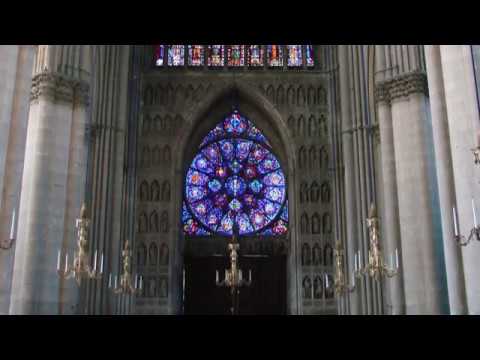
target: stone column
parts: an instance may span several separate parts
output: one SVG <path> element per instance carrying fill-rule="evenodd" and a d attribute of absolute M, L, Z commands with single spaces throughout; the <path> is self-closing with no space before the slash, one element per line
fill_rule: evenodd
<path fill-rule="evenodd" d="M 400 265 L 403 271 L 406 306 L 406 314 L 441 314 L 441 285 L 435 250 L 432 204 L 427 146 L 427 138 L 428 134 L 426 129 L 428 120 L 425 95 L 427 91 L 426 75 L 422 72 L 410 72 L 396 77 L 381 84 L 379 91 L 387 91 L 391 104 L 397 185 L 401 239 L 401 256 Z"/>
<path fill-rule="evenodd" d="M 400 242 L 400 227 L 398 215 L 398 201 L 396 177 L 394 141 L 393 137 L 392 116 L 390 106 L 388 93 L 385 92 L 383 87 L 380 87 L 376 94 L 377 105 L 377 116 L 380 133 L 381 166 L 383 185 L 383 197 L 384 201 L 383 206 L 382 232 L 385 245 L 383 251 L 385 258 L 397 249 L 401 253 Z M 391 314 L 396 315 L 405 313 L 405 296 L 403 286 L 403 280 L 400 274 L 392 279 L 386 279 L 386 286 L 389 292 L 391 310 Z M 376 71 L 379 75 L 376 80 L 383 80 L 385 69 L 386 71 L 384 48 L 383 46 L 376 46 Z M 386 314 L 390 313 L 388 308 Z"/>
<path fill-rule="evenodd" d="M 84 189 L 83 180 L 84 166 L 80 155 L 87 152 L 81 141 L 86 114 L 81 108 L 87 106 L 89 84 L 71 75 L 71 69 L 80 68 L 76 54 L 82 50 L 83 46 L 56 45 L 43 47 L 45 57 L 38 58 L 35 68 L 42 70 L 34 75 L 26 144 L 25 159 L 19 215 L 17 239 L 10 305 L 10 314 L 57 314 L 65 312 L 65 291 L 73 291 L 77 288 L 71 283 L 65 283 L 56 274 L 57 251 L 61 249 L 68 250 L 72 260 L 75 241 L 74 217 L 78 216 Z"/>
<path fill-rule="evenodd" d="M 345 270 L 349 270 L 349 275 L 354 269 L 354 255 L 357 249 L 355 245 L 357 232 L 355 218 L 356 211 L 355 194 L 353 150 L 353 138 L 352 121 L 350 105 L 350 94 L 348 49 L 348 45 L 339 45 L 339 64 L 341 113 L 342 125 L 342 139 L 344 168 L 345 188 L 345 203 L 346 225 L 345 254 L 346 266 Z M 350 314 L 356 315 L 361 313 L 358 291 L 349 295 L 350 305 L 349 310 Z"/>
<path fill-rule="evenodd" d="M 440 52 L 440 45 L 427 45 L 425 51 L 430 99 L 432 123 L 436 163 L 436 171 L 437 175 L 444 247 L 449 299 L 450 313 L 455 315 L 468 314 L 466 298 L 461 249 L 455 242 L 452 217 L 452 208 L 456 206 L 455 193 L 455 183 L 453 175 L 452 160 L 445 93 Z"/>
<path fill-rule="evenodd" d="M 0 239 L 5 240 L 9 239 L 12 220 L 12 214 L 15 208 L 17 220 L 20 194 L 20 185 L 22 176 L 29 102 L 33 63 L 35 47 L 31 45 L 24 45 L 20 46 L 0 46 L 2 68 L 0 78 L 6 81 L 0 85 L 0 102 L 2 102 L 0 120 L 2 124 L 0 147 L 0 156 L 4 162 L 0 176 L 0 230 Z M 0 314 L 8 314 L 15 247 L 15 241 L 9 250 L 0 250 Z M 13 64 L 6 56 L 7 51 L 15 60 L 15 68 L 7 69 L 6 65 Z M 14 82 L 12 94 L 8 94 L 7 88 L 11 85 L 12 77 Z"/>
<path fill-rule="evenodd" d="M 447 114 L 449 127 L 450 143 L 459 225 L 459 229 L 462 235 L 468 236 L 473 226 L 472 199 L 474 199 L 478 210 L 480 204 L 479 187 L 480 171 L 478 166 L 474 165 L 471 149 L 476 146 L 476 137 L 480 129 L 479 117 L 474 78 L 474 71 L 470 46 L 462 45 L 446 45 L 440 47 L 440 53 L 443 72 L 443 79 Z M 469 314 L 480 314 L 480 269 L 477 262 L 480 257 L 480 242 L 474 240 L 466 247 L 462 248 L 465 283 L 468 308 Z"/>

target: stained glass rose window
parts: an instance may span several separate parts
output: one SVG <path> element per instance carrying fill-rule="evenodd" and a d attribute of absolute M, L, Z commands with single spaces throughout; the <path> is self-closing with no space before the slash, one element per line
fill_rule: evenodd
<path fill-rule="evenodd" d="M 198 236 L 216 234 L 228 236 L 237 228 L 238 235 L 281 235 L 287 233 L 288 219 L 288 206 L 285 175 L 277 158 L 272 152 L 270 144 L 258 128 L 249 120 L 235 110 L 213 129 L 203 140 L 187 171 L 182 216 L 183 227 L 185 234 Z"/>

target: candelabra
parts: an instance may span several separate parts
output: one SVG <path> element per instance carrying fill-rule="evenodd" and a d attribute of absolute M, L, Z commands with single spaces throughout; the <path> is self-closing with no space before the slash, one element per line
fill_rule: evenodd
<path fill-rule="evenodd" d="M 469 234 L 467 238 L 459 232 L 459 228 L 457 216 L 455 207 L 453 207 L 453 211 L 454 233 L 454 238 L 459 246 L 464 246 L 468 245 L 473 238 L 480 241 L 480 227 L 477 222 L 476 212 L 474 200 L 472 198 L 472 203 L 473 225 L 474 225 Z"/>
<path fill-rule="evenodd" d="M 334 252 L 335 262 L 335 273 L 334 284 L 333 284 L 336 295 L 342 295 L 353 292 L 355 289 L 355 275 L 356 274 L 352 273 L 352 284 L 348 284 L 343 268 L 344 251 L 341 241 L 337 240 Z M 326 287 L 329 288 L 328 276 L 326 276 Z"/>
<path fill-rule="evenodd" d="M 61 260 L 61 251 L 58 252 L 57 267 L 57 272 L 59 276 L 68 279 L 74 277 L 78 285 L 80 285 L 83 278 L 88 279 L 101 279 L 103 272 L 103 262 L 104 258 L 102 252 L 101 259 L 100 270 L 97 269 L 97 251 L 95 251 L 93 269 L 88 263 L 88 244 L 87 237 L 90 221 L 87 216 L 87 212 L 85 204 L 83 204 L 81 210 L 80 219 L 77 219 L 76 224 L 78 231 L 77 251 L 74 254 L 74 259 L 71 268 L 68 263 L 68 253 L 66 254 L 65 261 L 65 266 L 62 270 L 60 266 Z"/>
<path fill-rule="evenodd" d="M 128 239 L 125 243 L 124 248 L 122 252 L 122 268 L 123 272 L 120 276 L 120 286 L 117 286 L 117 275 L 114 276 L 113 292 L 116 294 L 127 294 L 134 295 L 143 289 L 143 278 L 137 275 L 133 284 L 131 269 L 131 252 Z M 110 274 L 109 278 L 109 282 L 108 286 L 112 289 L 112 275 Z"/>
<path fill-rule="evenodd" d="M 7 250 L 9 250 L 12 246 L 15 239 L 15 209 L 14 209 L 12 217 L 11 229 L 10 230 L 9 239 L 7 240 L 2 239 L 2 240 L 0 243 L 0 249 Z"/>
<path fill-rule="evenodd" d="M 395 250 L 395 266 L 394 268 L 393 253 L 391 256 L 391 267 L 386 265 L 383 259 L 379 243 L 379 220 L 377 216 L 375 205 L 373 203 L 370 209 L 369 216 L 367 219 L 367 225 L 369 233 L 369 243 L 368 264 L 364 267 L 362 267 L 362 260 L 360 250 L 355 256 L 355 276 L 360 277 L 367 274 L 371 277 L 373 277 L 377 282 L 381 277 L 386 276 L 390 278 L 398 274 L 399 265 L 398 256 L 398 249 Z"/>
<path fill-rule="evenodd" d="M 230 269 L 225 269 L 225 277 L 223 281 L 219 281 L 219 273 L 217 269 L 216 274 L 216 285 L 219 287 L 226 287 L 230 288 L 232 299 L 232 305 L 231 310 L 233 316 L 238 309 L 237 303 L 238 303 L 239 288 L 243 286 L 251 286 L 252 280 L 251 270 L 249 270 L 249 280 L 244 280 L 243 277 L 242 270 L 238 268 L 238 255 L 239 245 L 236 241 L 235 232 L 234 233 L 232 241 L 228 246 L 230 261 Z"/>

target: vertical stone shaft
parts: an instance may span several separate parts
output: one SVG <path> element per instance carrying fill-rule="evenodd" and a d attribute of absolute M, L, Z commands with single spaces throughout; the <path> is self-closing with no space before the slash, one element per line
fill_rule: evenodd
<path fill-rule="evenodd" d="M 384 194 L 383 192 L 384 203 L 383 206 L 382 233 L 383 243 L 385 245 L 383 249 L 384 256 L 388 256 L 397 249 L 400 251 L 400 226 L 398 216 L 398 202 L 395 163 L 395 157 L 391 110 L 389 102 L 384 93 L 377 93 L 377 113 L 380 132 L 381 164 Z M 403 314 L 405 311 L 405 305 L 402 276 L 400 275 L 390 280 L 385 281 L 390 294 L 390 305 L 392 308 L 392 314 Z M 379 72 L 379 76 L 377 80 L 383 80 L 386 67 L 384 50 L 384 46 L 376 46 L 376 52 L 377 72 Z"/>
<path fill-rule="evenodd" d="M 341 111 L 342 127 L 343 160 L 344 164 L 345 192 L 345 198 L 346 236 L 345 243 L 347 268 L 350 274 L 354 271 L 354 255 L 357 250 L 356 242 L 357 236 L 356 222 L 354 221 L 356 212 L 353 153 L 352 124 L 352 115 L 350 107 L 351 100 L 350 97 L 350 89 L 349 76 L 350 72 L 349 65 L 348 46 L 344 45 L 340 45 L 339 50 L 339 64 Z M 350 313 L 356 315 L 361 313 L 358 291 L 349 295 L 350 303 Z"/>
<path fill-rule="evenodd" d="M 83 188 L 82 174 L 84 170 L 79 154 L 86 152 L 81 140 L 84 129 L 80 124 L 85 122 L 85 112 L 79 108 L 88 104 L 88 84 L 65 75 L 61 70 L 68 68 L 69 63 L 61 63 L 69 58 L 64 55 L 65 47 L 61 45 L 47 46 L 43 49 L 43 62 L 34 67 L 42 70 L 33 77 L 32 97 L 26 143 L 25 164 L 22 182 L 22 195 L 20 203 L 17 242 L 11 294 L 10 314 L 57 314 L 65 310 L 63 304 L 67 298 L 74 300 L 75 296 L 65 296 L 76 287 L 70 284 L 65 284 L 56 274 L 57 251 L 61 249 L 72 250 L 75 246 L 74 218 L 79 214 Z M 73 251 L 70 251 L 69 259 L 73 259 Z M 53 58 L 55 67 L 49 66 Z"/>
<path fill-rule="evenodd" d="M 440 206 L 447 278 L 450 310 L 450 314 L 464 314 L 468 313 L 466 298 L 461 250 L 454 240 L 454 234 L 452 214 L 452 208 L 456 206 L 455 193 L 455 184 L 453 173 L 447 110 L 440 52 L 440 47 L 436 45 L 427 45 L 425 49 L 430 100 L 433 133 Z"/>
<path fill-rule="evenodd" d="M 479 192 L 480 188 L 479 183 L 480 174 L 478 166 L 474 165 L 471 149 L 477 145 L 476 137 L 480 129 L 479 115 L 478 111 L 471 50 L 469 46 L 463 45 L 446 45 L 440 47 L 440 54 L 443 72 L 444 87 L 449 128 L 450 142 L 455 187 L 455 191 L 460 233 L 468 237 L 473 226 L 472 199 L 476 201 L 477 207 L 480 202 Z M 480 270 L 478 266 L 478 261 L 480 254 L 480 242 L 474 240 L 466 247 L 462 248 L 465 283 L 468 308 L 469 314 L 480 314 Z"/>
<path fill-rule="evenodd" d="M 12 61 L 5 58 L 5 51 L 16 59 L 15 68 L 8 74 L 1 74 L 0 91 L 6 94 L 0 95 L 0 102 L 3 102 L 0 119 L 2 126 L 0 146 L 0 156 L 5 160 L 4 165 L 0 171 L 0 219 L 0 240 L 9 240 L 12 223 L 12 214 L 14 210 L 18 221 L 18 215 L 20 192 L 20 185 L 22 176 L 29 103 L 29 97 L 31 84 L 33 60 L 36 47 L 23 45 L 15 47 L 19 50 L 15 51 L 9 46 L 1 46 L 0 51 L 3 65 L 10 66 Z M 0 251 L 0 314 L 8 314 L 9 308 L 11 283 L 15 250 L 15 241 L 11 249 L 6 251 Z M 10 75 L 14 76 L 14 86 L 11 90 L 13 96 L 5 93 L 10 85 Z M 17 225 L 14 230 L 15 237 Z M 9 98 L 12 104 L 8 104 Z M 15 225 L 19 224 L 17 220 Z"/>
<path fill-rule="evenodd" d="M 398 197 L 402 250 L 401 265 L 403 270 L 406 302 L 406 314 L 437 314 L 441 312 L 439 275 L 436 268 L 434 234 L 432 218 L 432 201 L 429 186 L 429 179 L 426 143 L 427 134 L 426 129 L 427 117 L 425 93 L 426 89 L 426 79 L 422 73 L 410 73 L 393 79 L 389 87 L 389 96 L 391 100 L 397 184 L 398 193 L 402 195 Z"/>

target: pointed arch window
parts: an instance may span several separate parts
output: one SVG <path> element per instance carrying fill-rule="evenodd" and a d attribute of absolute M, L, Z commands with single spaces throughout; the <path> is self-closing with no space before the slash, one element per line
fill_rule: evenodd
<path fill-rule="evenodd" d="M 239 230 L 237 235 L 281 235 L 286 233 L 288 228 L 288 205 L 285 175 L 277 158 L 273 153 L 269 142 L 259 129 L 238 111 L 234 110 L 212 130 L 207 135 L 200 144 L 199 150 L 187 171 L 182 216 L 183 227 L 185 234 L 195 236 L 216 234 L 226 236 L 232 235 L 235 228 Z"/>
<path fill-rule="evenodd" d="M 302 56 L 302 46 L 300 45 L 287 45 L 287 53 L 288 57 L 287 64 L 290 67 L 300 67 L 303 65 Z"/>
<path fill-rule="evenodd" d="M 209 45 L 208 48 L 208 66 L 211 67 L 220 67 L 224 65 L 224 46 L 222 45 Z"/>
<path fill-rule="evenodd" d="M 184 45 L 169 45 L 168 48 L 168 66 L 184 66 Z"/>
<path fill-rule="evenodd" d="M 155 65 L 159 67 L 164 65 L 164 45 L 156 45 L 154 55 Z"/>
<path fill-rule="evenodd" d="M 188 45 L 188 65 L 191 66 L 203 66 L 204 64 L 204 47 L 201 45 Z"/>

